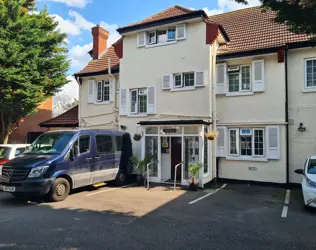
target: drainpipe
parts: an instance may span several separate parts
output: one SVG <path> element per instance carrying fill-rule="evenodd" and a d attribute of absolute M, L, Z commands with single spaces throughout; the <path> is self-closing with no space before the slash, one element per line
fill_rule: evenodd
<path fill-rule="evenodd" d="M 218 131 L 217 130 L 216 125 L 216 82 L 215 78 L 216 60 L 216 50 L 215 41 L 212 46 L 212 68 L 211 66 L 212 72 L 212 98 L 212 132 Z M 216 137 L 215 140 L 212 141 L 212 176 L 216 178 L 217 179 L 218 178 L 217 174 L 216 153 Z"/>
<path fill-rule="evenodd" d="M 79 97 L 78 106 L 78 126 L 81 127 L 81 108 L 80 101 L 82 100 L 81 95 L 81 87 L 82 87 L 80 83 L 80 77 L 78 76 L 77 75 L 76 80 L 79 86 L 79 94 L 78 99 Z"/>
<path fill-rule="evenodd" d="M 286 131 L 286 184 L 289 184 L 289 142 L 290 144 L 289 139 L 289 113 L 288 94 L 288 47 L 287 44 L 284 48 L 285 54 L 285 113 Z"/>
<path fill-rule="evenodd" d="M 115 78 L 116 80 L 114 85 L 113 88 L 112 93 L 113 91 L 113 96 L 114 110 L 117 112 L 118 111 L 116 93 L 116 87 L 115 85 L 117 84 L 117 80 L 115 76 L 111 73 L 111 57 L 109 57 L 108 60 L 108 73 L 110 77 L 111 78 Z M 114 123 L 115 124 L 117 124 L 118 126 L 119 121 L 118 116 L 116 113 L 116 117 Z"/>

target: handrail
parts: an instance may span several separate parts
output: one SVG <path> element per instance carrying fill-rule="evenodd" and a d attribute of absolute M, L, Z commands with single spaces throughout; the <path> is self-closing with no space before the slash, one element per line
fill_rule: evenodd
<path fill-rule="evenodd" d="M 174 181 L 174 192 L 176 189 L 176 179 L 177 175 L 176 177 L 177 173 L 177 170 L 178 166 L 182 165 L 184 162 L 183 161 L 181 162 L 175 166 Z"/>
<path fill-rule="evenodd" d="M 159 161 L 155 161 L 157 162 L 152 162 L 147 164 L 147 190 L 149 190 L 149 165 L 156 164 L 154 163 L 159 163 Z"/>

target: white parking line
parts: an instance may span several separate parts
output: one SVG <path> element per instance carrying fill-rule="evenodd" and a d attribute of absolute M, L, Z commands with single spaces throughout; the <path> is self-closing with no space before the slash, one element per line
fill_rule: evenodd
<path fill-rule="evenodd" d="M 89 194 L 85 195 L 87 196 L 90 196 L 95 195 L 101 193 L 113 191 L 115 190 L 124 188 L 132 186 L 134 184 L 129 184 L 131 185 L 127 185 L 116 188 L 108 189 L 96 192 Z"/>
<path fill-rule="evenodd" d="M 205 198 L 206 198 L 211 195 L 216 193 L 227 186 L 227 184 L 223 184 L 220 188 L 217 189 L 213 192 L 205 195 L 199 198 L 188 203 L 189 205 L 190 203 L 190 205 L 195 203 Z"/>
<path fill-rule="evenodd" d="M 288 207 L 290 200 L 290 190 L 287 190 L 286 193 L 284 204 L 281 216 L 282 218 L 286 218 L 288 213 Z"/>

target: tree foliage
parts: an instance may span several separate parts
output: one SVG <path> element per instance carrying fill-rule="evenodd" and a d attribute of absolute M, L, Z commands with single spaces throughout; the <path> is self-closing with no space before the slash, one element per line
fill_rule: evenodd
<path fill-rule="evenodd" d="M 272 10 L 276 12 L 276 17 L 275 21 L 281 24 L 286 24 L 289 26 L 289 30 L 295 33 L 300 34 L 305 34 L 310 35 L 312 39 L 315 39 L 316 33 L 316 0 L 259 0 L 262 4 L 263 9 L 268 9 Z M 244 4 L 248 4 L 248 0 L 235 0 L 236 2 Z"/>
<path fill-rule="evenodd" d="M 65 46 L 65 42 L 66 34 L 61 33 L 56 28 L 58 24 L 49 14 L 46 8 L 38 13 L 35 8 L 35 0 L 0 0 L 0 144 L 4 141 L 13 124 L 22 117 L 36 112 L 36 108 L 39 104 L 59 91 L 61 87 L 67 83 L 66 74 L 69 67 L 69 63 L 66 56 L 67 50 Z"/>

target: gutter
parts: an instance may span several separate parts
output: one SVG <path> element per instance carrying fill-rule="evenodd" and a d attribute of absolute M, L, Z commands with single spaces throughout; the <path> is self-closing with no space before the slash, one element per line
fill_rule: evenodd
<path fill-rule="evenodd" d="M 289 184 L 289 143 L 290 145 L 289 138 L 289 113 L 288 94 L 289 94 L 288 87 L 288 47 L 287 44 L 284 48 L 285 54 L 285 113 L 286 131 L 286 184 Z"/>

